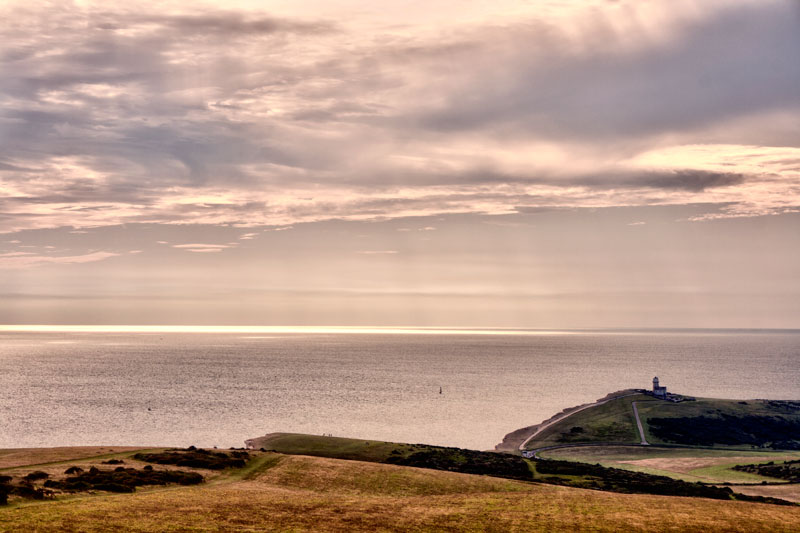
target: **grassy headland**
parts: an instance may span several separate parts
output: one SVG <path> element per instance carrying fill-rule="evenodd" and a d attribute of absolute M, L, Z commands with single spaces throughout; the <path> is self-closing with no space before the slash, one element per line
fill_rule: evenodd
<path fill-rule="evenodd" d="M 744 464 L 800 458 L 800 402 L 761 400 L 728 400 L 708 398 L 692 398 L 679 402 L 664 401 L 645 394 L 632 395 L 629 390 L 626 394 L 616 393 L 618 397 L 583 408 L 539 426 L 537 431 L 530 432 L 522 449 L 535 452 L 541 458 L 597 463 L 610 468 L 619 468 L 694 482 L 717 483 L 779 483 L 785 480 L 767 476 L 764 470 L 738 470 L 733 467 Z M 790 494 L 792 500 L 798 501 L 791 489 L 770 490 L 774 493 Z M 637 425 L 636 410 L 642 429 L 641 433 Z M 642 436 L 648 445 L 641 446 Z"/>
<path fill-rule="evenodd" d="M 764 400 L 729 400 L 709 398 L 695 398 L 677 403 L 661 400 L 642 394 L 622 396 L 567 415 L 546 426 L 525 442 L 524 449 L 531 450 L 569 444 L 639 444 L 641 436 L 637 428 L 633 402 L 637 407 L 646 441 L 651 444 L 687 447 L 719 448 L 749 450 L 760 449 L 783 450 L 800 450 L 800 402 Z"/>

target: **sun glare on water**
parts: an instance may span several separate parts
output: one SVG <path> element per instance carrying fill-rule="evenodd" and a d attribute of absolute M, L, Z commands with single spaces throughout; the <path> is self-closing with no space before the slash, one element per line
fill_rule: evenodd
<path fill-rule="evenodd" d="M 451 328 L 389 327 L 323 326 L 219 326 L 163 325 L 0 325 L 0 332 L 50 332 L 73 333 L 220 333 L 265 334 L 290 333 L 305 334 L 414 334 L 437 335 L 463 334 L 474 335 L 532 335 L 567 334 L 575 332 L 556 330 L 531 330 L 495 328 Z"/>

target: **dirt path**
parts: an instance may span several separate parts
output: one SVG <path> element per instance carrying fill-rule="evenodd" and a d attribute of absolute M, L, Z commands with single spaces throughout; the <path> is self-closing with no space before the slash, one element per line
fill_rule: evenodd
<path fill-rule="evenodd" d="M 633 400 L 632 405 L 634 414 L 639 433 L 641 440 L 640 444 L 646 446 L 650 444 L 646 440 L 644 432 L 643 426 L 640 419 L 637 407 L 637 402 Z"/>
<path fill-rule="evenodd" d="M 115 446 L 110 446 L 55 447 L 51 448 L 30 448 L 4 449 L 0 450 L 0 470 L 38 464 L 46 464 L 80 459 L 101 458 L 127 452 L 149 449 L 145 447 Z"/>

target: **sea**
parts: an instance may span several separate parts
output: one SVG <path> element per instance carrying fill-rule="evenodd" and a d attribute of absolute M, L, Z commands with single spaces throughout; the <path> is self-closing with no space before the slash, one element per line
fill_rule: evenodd
<path fill-rule="evenodd" d="M 0 448 L 102 445 L 241 447 L 246 439 L 274 432 L 296 432 L 491 450 L 508 432 L 537 423 L 568 407 L 591 402 L 621 388 L 650 388 L 654 375 L 672 392 L 695 396 L 740 399 L 800 399 L 800 330 L 742 330 L 402 331 L 202 331 L 40 331 L 7 329 L 0 331 Z"/>

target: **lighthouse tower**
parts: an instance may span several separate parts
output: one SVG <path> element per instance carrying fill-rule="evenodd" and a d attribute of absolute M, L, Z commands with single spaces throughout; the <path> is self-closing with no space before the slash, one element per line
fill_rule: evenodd
<path fill-rule="evenodd" d="M 666 398 L 667 392 L 666 387 L 659 386 L 659 381 L 658 377 L 653 377 L 653 396 L 661 398 Z"/>

